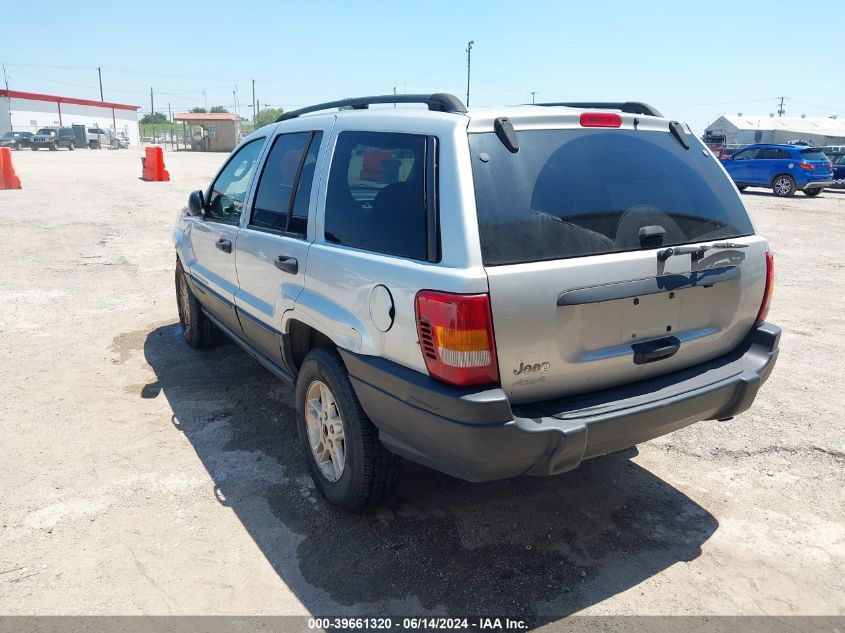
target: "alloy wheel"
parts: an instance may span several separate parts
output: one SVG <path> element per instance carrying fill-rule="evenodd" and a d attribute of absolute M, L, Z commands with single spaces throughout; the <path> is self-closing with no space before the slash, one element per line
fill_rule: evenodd
<path fill-rule="evenodd" d="M 792 184 L 788 178 L 782 177 L 775 180 L 773 188 L 776 194 L 780 196 L 784 196 L 789 194 L 792 189 Z"/>
<path fill-rule="evenodd" d="M 328 386 L 320 380 L 315 380 L 309 385 L 305 399 L 305 418 L 309 444 L 316 464 L 325 478 L 332 483 L 338 481 L 343 475 L 346 459 L 346 450 L 344 425 L 333 394 Z"/>

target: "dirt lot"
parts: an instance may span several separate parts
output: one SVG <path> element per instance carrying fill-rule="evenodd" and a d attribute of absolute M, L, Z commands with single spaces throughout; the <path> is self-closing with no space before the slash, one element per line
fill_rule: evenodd
<path fill-rule="evenodd" d="M 138 150 L 131 151 L 19 152 L 13 156 L 24 190 L 0 192 L 0 380 L 2 451 L 0 474 L 0 614 L 78 614 L 375 614 L 511 612 L 550 622 L 575 611 L 598 614 L 845 614 L 844 408 L 845 310 L 845 192 L 781 200 L 762 190 L 744 195 L 760 231 L 768 236 L 776 254 L 777 291 L 770 318 L 784 329 L 779 363 L 751 411 L 728 423 L 705 422 L 623 453 L 593 460 L 572 473 L 549 479 L 525 478 L 481 485 L 467 484 L 406 463 L 394 498 L 374 515 L 349 517 L 318 499 L 305 470 L 295 432 L 291 392 L 231 344 L 203 353 L 183 345 L 175 321 L 171 227 L 189 192 L 206 184 L 224 156 L 166 153 L 172 183 L 142 183 Z"/>

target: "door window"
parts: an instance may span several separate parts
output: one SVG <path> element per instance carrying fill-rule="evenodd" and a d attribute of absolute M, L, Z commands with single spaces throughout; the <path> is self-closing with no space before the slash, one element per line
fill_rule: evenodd
<path fill-rule="evenodd" d="M 758 148 L 752 148 L 741 151 L 734 155 L 733 161 L 734 160 L 738 161 L 743 160 L 751 160 L 756 158 L 758 153 Z"/>
<path fill-rule="evenodd" d="M 238 149 L 220 173 L 212 185 L 208 208 L 205 219 L 235 224 L 239 222 L 244 202 L 251 178 L 255 168 L 265 139 L 261 138 L 249 142 Z"/>
<path fill-rule="evenodd" d="M 350 131 L 339 134 L 332 162 L 327 191 L 325 222 L 325 241 L 371 251 L 421 260 L 437 260 L 436 209 L 434 180 L 434 139 L 421 135 L 395 133 Z"/>
<path fill-rule="evenodd" d="M 250 221 L 248 227 L 256 229 L 284 233 L 292 233 L 303 237 L 306 232 L 311 190 L 319 147 L 322 136 L 322 132 L 302 132 L 291 134 L 285 134 L 276 138 L 266 161 L 260 178 Z"/>

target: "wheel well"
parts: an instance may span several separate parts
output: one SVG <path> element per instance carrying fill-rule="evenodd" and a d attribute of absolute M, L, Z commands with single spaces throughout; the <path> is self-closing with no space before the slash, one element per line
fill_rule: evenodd
<path fill-rule="evenodd" d="M 290 353 L 290 357 L 297 372 L 300 368 L 307 354 L 313 349 L 321 347 L 336 347 L 335 343 L 326 335 L 308 325 L 297 320 L 291 320 L 288 329 L 288 340 L 287 347 Z"/>
<path fill-rule="evenodd" d="M 774 176 L 771 180 L 770 182 L 770 186 L 773 186 L 775 181 L 780 177 L 783 176 L 787 176 L 793 180 L 793 182 L 795 181 L 794 177 L 789 173 L 785 172 L 783 173 L 779 173 Z"/>

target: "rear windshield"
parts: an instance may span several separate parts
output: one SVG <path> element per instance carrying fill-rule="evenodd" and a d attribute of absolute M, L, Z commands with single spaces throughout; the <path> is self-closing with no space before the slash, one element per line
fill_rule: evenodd
<path fill-rule="evenodd" d="M 493 132 L 469 135 L 482 253 L 484 265 L 499 265 L 611 253 L 753 234 L 753 228 L 739 196 L 713 156 L 697 141 L 686 151 L 670 133 L 615 130 L 540 130 L 518 132 L 519 151 L 511 154 Z M 650 227 L 641 241 L 640 229 Z"/>
<path fill-rule="evenodd" d="M 827 161 L 829 160 L 824 152 L 818 149 L 805 149 L 799 151 L 803 159 L 809 161 Z"/>

